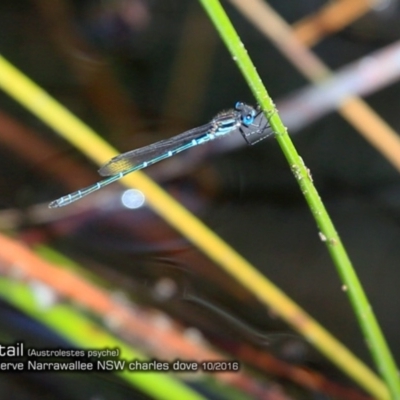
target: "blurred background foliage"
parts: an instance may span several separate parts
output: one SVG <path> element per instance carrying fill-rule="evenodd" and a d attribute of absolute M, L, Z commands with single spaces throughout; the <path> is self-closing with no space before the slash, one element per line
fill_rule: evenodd
<path fill-rule="evenodd" d="M 215 346 L 233 355 L 243 342 L 288 363 L 311 368 L 338 382 L 349 383 L 306 343 L 271 313 L 268 319 L 261 304 L 144 205 L 133 209 L 121 205 L 122 188 L 119 184 L 70 206 L 70 213 L 46 211 L 46 202 L 96 181 L 96 167 L 51 130 L 4 93 L 0 91 L 0 227 L 31 246 L 47 244 L 83 265 L 112 289 L 120 291 L 147 309 L 161 309 L 185 327 L 196 327 Z M 166 138 L 210 120 L 218 111 L 233 107 L 236 101 L 254 102 L 249 90 L 197 0 L 3 0 L 0 4 L 0 53 L 122 152 Z M 216 142 L 161 163 L 145 171 L 288 294 L 367 363 L 371 364 L 368 352 L 338 278 L 296 184 L 274 139 L 266 140 L 249 149 L 234 138 L 226 143 Z M 400 246 L 400 181 L 398 171 L 334 111 L 296 132 L 293 139 L 306 164 L 350 255 L 396 358 L 400 356 L 398 316 L 400 312 L 398 297 Z M 400 39 L 400 3 L 396 0 L 386 0 L 340 32 L 325 37 L 312 49 L 333 71 Z M 1 392 L 14 394 L 13 398 L 117 399 L 146 397 L 118 382 L 110 375 L 13 374 L 0 376 Z M 280 100 L 309 84 L 271 43 L 227 1 L 223 3 L 278 108 Z M 3 302 L 0 310 L 3 322 L 0 332 L 1 342 L 18 338 L 40 347 L 65 345 L 61 339 Z M 400 129 L 399 82 L 368 96 L 365 100 L 396 130 Z M 291 25 L 329 3 L 323 0 L 283 1 L 268 2 Z M 327 393 L 315 394 L 271 373 L 275 382 L 289 387 L 293 398 L 336 398 Z M 79 381 L 79 391 L 65 391 Z"/>

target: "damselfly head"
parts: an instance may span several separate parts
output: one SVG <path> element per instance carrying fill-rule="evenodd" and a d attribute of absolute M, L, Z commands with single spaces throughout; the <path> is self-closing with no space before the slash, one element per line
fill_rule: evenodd
<path fill-rule="evenodd" d="M 256 114 L 256 112 L 254 108 L 242 102 L 237 102 L 235 105 L 235 109 L 240 112 L 240 114 L 241 122 L 247 126 L 251 125 L 254 121 Z"/>

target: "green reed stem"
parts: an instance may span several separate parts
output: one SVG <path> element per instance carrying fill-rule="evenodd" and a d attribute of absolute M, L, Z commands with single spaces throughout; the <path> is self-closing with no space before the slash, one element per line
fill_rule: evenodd
<path fill-rule="evenodd" d="M 200 0 L 200 1 L 238 66 L 254 95 L 269 121 L 278 142 L 285 156 L 315 219 L 320 232 L 320 236 L 326 245 L 343 283 L 364 335 L 373 359 L 381 375 L 388 387 L 393 399 L 400 400 L 400 382 L 396 365 L 374 314 L 350 260 L 319 195 L 312 181 L 310 172 L 297 152 L 277 111 L 273 102 L 263 84 L 247 52 L 236 31 L 218 0 Z M 332 356 L 320 343 L 314 343 L 324 354 Z"/>

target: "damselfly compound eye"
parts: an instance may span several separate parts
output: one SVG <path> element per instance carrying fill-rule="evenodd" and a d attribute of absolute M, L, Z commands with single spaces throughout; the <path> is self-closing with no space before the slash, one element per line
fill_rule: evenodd
<path fill-rule="evenodd" d="M 244 118 L 243 122 L 248 125 L 253 123 L 255 115 L 255 113 L 252 109 L 252 112 L 246 115 Z"/>
<path fill-rule="evenodd" d="M 239 111 L 243 108 L 244 104 L 243 102 L 237 102 L 235 105 L 235 109 Z"/>

